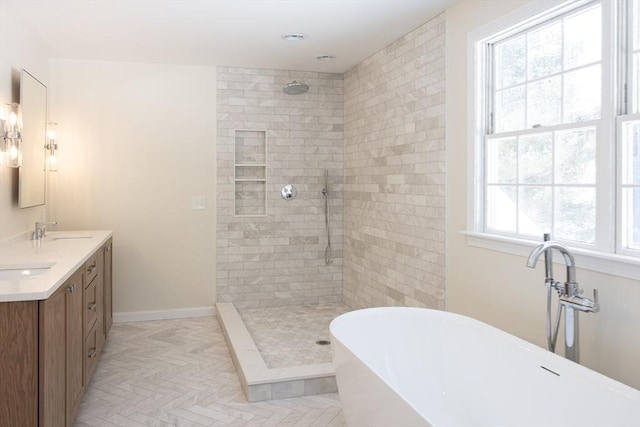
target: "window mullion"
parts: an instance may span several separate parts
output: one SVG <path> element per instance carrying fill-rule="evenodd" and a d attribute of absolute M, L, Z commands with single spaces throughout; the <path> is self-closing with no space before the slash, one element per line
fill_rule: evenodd
<path fill-rule="evenodd" d="M 484 71 L 486 84 L 484 90 L 486 95 L 485 98 L 486 99 L 485 108 L 488 113 L 485 118 L 485 126 L 486 134 L 493 134 L 495 131 L 495 107 L 496 103 L 495 96 L 495 90 L 493 90 L 496 86 L 496 75 L 495 70 L 496 66 L 495 57 L 495 51 L 492 44 L 487 44 L 485 51 L 486 58 L 490 58 L 490 60 L 486 62 Z"/>
<path fill-rule="evenodd" d="M 630 52 L 632 48 L 632 44 L 631 40 L 632 34 L 630 22 L 632 18 L 631 13 L 631 2 L 623 2 L 620 4 L 615 5 L 615 9 L 612 13 L 612 19 L 616 19 L 613 27 L 617 29 L 613 39 L 618 47 L 618 52 L 612 52 L 613 58 L 613 63 L 617 64 L 617 68 L 615 73 L 617 84 L 615 88 L 617 97 L 616 110 L 616 115 L 624 115 L 629 113 L 629 104 L 631 100 L 631 96 L 632 85 L 628 84 L 629 78 L 632 74 L 632 63 L 630 55 L 626 55 L 625 52 Z"/>
<path fill-rule="evenodd" d="M 617 212 L 616 205 L 616 172 L 615 152 L 616 130 L 614 125 L 617 100 L 616 91 L 617 81 L 616 74 L 616 49 L 612 49 L 616 40 L 616 17 L 614 11 L 614 2 L 601 2 L 603 26 L 602 30 L 601 95 L 601 121 L 596 127 L 597 142 L 596 159 L 596 249 L 603 252 L 615 253 Z"/>

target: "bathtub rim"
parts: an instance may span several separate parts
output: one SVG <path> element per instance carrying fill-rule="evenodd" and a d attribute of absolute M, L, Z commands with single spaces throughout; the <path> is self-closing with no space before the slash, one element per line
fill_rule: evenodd
<path fill-rule="evenodd" d="M 442 310 L 416 307 L 404 307 L 393 306 L 389 307 L 376 307 L 354 310 L 343 314 L 335 318 L 330 324 L 331 339 L 338 341 L 341 347 L 360 362 L 381 381 L 398 395 L 403 396 L 397 388 L 376 371 L 376 367 L 371 365 L 368 361 L 358 357 L 350 347 L 334 333 L 341 323 L 353 318 L 361 317 L 366 314 L 378 312 L 421 312 L 454 319 L 472 327 L 481 328 L 492 335 L 496 335 L 523 350 L 529 352 L 535 352 L 540 355 L 541 367 L 549 366 L 558 367 L 562 375 L 576 375 L 586 376 L 586 380 L 593 381 L 599 386 L 607 389 L 623 398 L 635 400 L 640 404 L 640 391 L 628 385 L 609 377 L 583 365 L 578 364 L 567 359 L 546 349 L 472 317 Z M 432 424 L 429 418 L 409 400 L 403 398 L 408 405 L 427 422 Z M 340 381 L 336 373 L 338 385 L 338 393 Z M 336 364 L 335 351 L 334 346 L 334 364 Z"/>

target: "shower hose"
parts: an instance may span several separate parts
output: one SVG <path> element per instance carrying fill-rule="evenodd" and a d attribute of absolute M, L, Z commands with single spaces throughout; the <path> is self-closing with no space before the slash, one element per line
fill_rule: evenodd
<path fill-rule="evenodd" d="M 325 217 L 325 223 L 327 234 L 327 245 L 325 249 L 325 264 L 328 265 L 332 263 L 332 253 L 330 232 L 329 223 L 329 203 L 328 199 L 329 195 L 328 190 L 328 170 L 325 170 L 324 179 L 324 188 L 322 191 L 325 201 L 325 207 L 324 211 Z"/>
<path fill-rule="evenodd" d="M 555 323 L 552 327 L 551 318 L 552 292 L 554 289 L 558 289 L 553 277 L 552 256 L 550 250 L 546 250 L 545 253 L 545 274 L 546 278 L 545 282 L 547 289 L 546 322 L 546 329 L 548 348 L 551 352 L 555 352 L 555 349 L 561 316 L 563 307 L 559 300 L 556 316 Z M 545 233 L 543 237 L 543 241 L 549 241 L 551 237 L 550 233 Z"/>

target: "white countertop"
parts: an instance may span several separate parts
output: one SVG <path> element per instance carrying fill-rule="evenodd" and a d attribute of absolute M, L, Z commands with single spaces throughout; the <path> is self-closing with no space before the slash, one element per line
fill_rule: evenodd
<path fill-rule="evenodd" d="M 86 262 L 91 255 L 105 243 L 114 233 L 110 230 L 99 230 L 95 231 L 65 231 L 47 232 L 47 236 L 42 241 L 33 241 L 22 237 L 0 242 L 0 266 L 4 267 L 25 264 L 55 264 L 43 274 L 37 277 L 19 280 L 0 280 L 0 302 L 14 301 L 43 300 L 50 296 L 80 267 Z"/>

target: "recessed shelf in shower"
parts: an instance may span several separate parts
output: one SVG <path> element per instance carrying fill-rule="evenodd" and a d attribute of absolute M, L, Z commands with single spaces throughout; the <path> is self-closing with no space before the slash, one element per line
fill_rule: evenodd
<path fill-rule="evenodd" d="M 266 170 L 267 146 L 265 130 L 237 129 L 234 133 L 234 181 L 235 185 L 234 200 L 235 216 L 266 216 L 266 185 L 267 179 Z"/>

